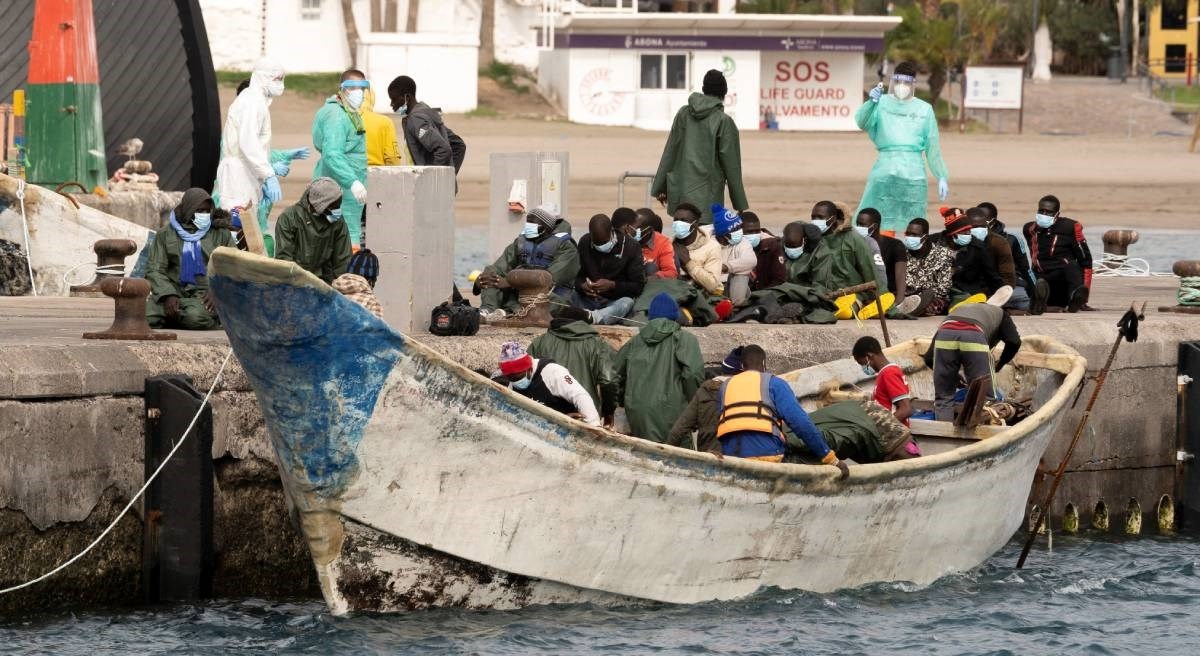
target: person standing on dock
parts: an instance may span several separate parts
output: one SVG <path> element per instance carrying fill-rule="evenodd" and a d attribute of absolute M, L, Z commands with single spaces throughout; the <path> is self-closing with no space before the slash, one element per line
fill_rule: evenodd
<path fill-rule="evenodd" d="M 587 391 L 570 373 L 565 367 L 548 359 L 534 359 L 518 342 L 510 341 L 501 345 L 500 368 L 502 377 L 506 380 L 510 390 L 556 411 L 573 416 L 592 426 L 601 426 L 601 420 L 591 396 Z"/>
<path fill-rule="evenodd" d="M 184 193 L 179 205 L 171 213 L 168 227 L 157 232 L 147 260 L 145 278 L 152 288 L 146 307 L 147 320 L 152 328 L 178 328 L 186 330 L 207 330 L 219 328 L 220 324 L 208 286 L 206 266 L 213 250 L 222 246 L 237 247 L 236 239 L 227 228 L 213 225 L 214 204 L 210 195 L 201 188 L 191 188 Z"/>
<path fill-rule="evenodd" d="M 734 119 L 725 113 L 723 103 L 728 91 L 728 84 L 722 72 L 714 69 L 705 74 L 701 93 L 692 93 L 686 106 L 680 108 L 675 117 L 656 172 L 649 191 L 674 215 L 680 204 L 686 202 L 702 208 L 701 222 L 706 225 L 713 222 L 709 207 L 723 202 L 727 185 L 731 204 L 739 212 L 749 208 L 742 178 L 740 136 Z"/>
<path fill-rule="evenodd" d="M 954 397 L 960 385 L 960 376 L 968 386 L 977 379 L 986 377 L 988 381 L 986 394 L 988 398 L 996 398 L 994 374 L 1014 358 L 1021 345 L 1021 338 L 1011 317 L 1000 307 L 987 303 L 969 303 L 952 310 L 935 334 L 931 347 L 924 356 L 926 364 L 933 372 L 935 393 L 934 410 L 936 420 L 949 421 L 954 418 Z M 1002 340 L 1005 344 L 1000 357 L 993 366 L 991 349 Z"/>
<path fill-rule="evenodd" d="M 848 477 L 848 468 L 829 447 L 822 434 L 800 405 L 793 391 L 785 380 L 766 372 L 766 353 L 759 345 L 747 345 L 742 348 L 741 359 L 744 371 L 725 382 L 720 391 L 718 402 L 719 420 L 717 434 L 724 456 L 777 463 L 782 462 L 786 449 L 786 439 L 782 431 L 784 424 L 803 442 L 810 452 L 824 464 L 837 466 L 842 471 L 842 478 Z"/>

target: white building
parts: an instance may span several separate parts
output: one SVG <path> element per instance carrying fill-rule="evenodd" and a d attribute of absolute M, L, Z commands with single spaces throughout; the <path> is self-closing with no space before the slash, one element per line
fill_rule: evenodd
<path fill-rule="evenodd" d="M 564 15 L 554 24 L 553 49 L 541 52 L 538 70 L 539 87 L 565 109 L 569 120 L 580 123 L 666 129 L 691 92 L 699 90 L 704 73 L 711 68 L 723 71 L 729 84 L 725 110 L 733 116 L 740 129 L 758 129 L 770 111 L 782 130 L 855 130 L 854 112 L 862 103 L 865 53 L 883 50 L 883 35 L 902 21 L 899 17 L 857 16 L 724 14 L 612 12 Z"/>

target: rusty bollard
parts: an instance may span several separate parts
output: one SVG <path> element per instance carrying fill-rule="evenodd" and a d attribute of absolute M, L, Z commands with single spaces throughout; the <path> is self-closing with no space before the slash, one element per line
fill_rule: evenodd
<path fill-rule="evenodd" d="M 521 310 L 510 317 L 502 320 L 489 322 L 489 325 L 497 325 L 515 327 L 548 327 L 551 319 L 549 307 L 549 298 L 553 283 L 553 279 L 549 271 L 537 269 L 517 269 L 507 274 L 506 279 L 510 286 L 517 292 Z"/>
<path fill-rule="evenodd" d="M 175 340 L 178 336 L 174 333 L 153 331 L 146 320 L 146 301 L 150 292 L 150 286 L 147 280 L 120 277 L 103 279 L 99 285 L 102 294 L 114 298 L 115 304 L 114 321 L 106 331 L 84 333 L 82 337 L 86 339 L 140 340 Z"/>
<path fill-rule="evenodd" d="M 1117 256 L 1120 261 L 1104 262 L 1100 263 L 1098 268 L 1110 269 L 1114 270 L 1119 269 L 1124 261 L 1128 256 L 1128 247 L 1139 241 L 1139 233 L 1135 230 L 1123 229 L 1107 230 L 1102 237 L 1104 254 Z"/>
<path fill-rule="evenodd" d="M 87 284 L 71 286 L 69 295 L 73 297 L 104 297 L 100 285 L 106 279 L 123 277 L 126 257 L 136 252 L 137 246 L 134 241 L 126 239 L 103 239 L 95 242 L 93 249 L 97 256 L 97 267 L 94 279 Z M 121 272 L 114 272 L 119 268 Z"/>

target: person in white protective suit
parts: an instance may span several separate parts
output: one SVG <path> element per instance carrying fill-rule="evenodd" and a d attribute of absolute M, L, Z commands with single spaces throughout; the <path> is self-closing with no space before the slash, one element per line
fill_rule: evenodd
<path fill-rule="evenodd" d="M 263 239 L 256 218 L 255 206 L 265 199 L 273 203 L 278 202 L 282 196 L 279 179 L 270 160 L 272 132 L 269 108 L 272 100 L 284 93 L 284 71 L 281 65 L 269 58 L 263 58 L 256 64 L 252 73 L 249 87 L 234 100 L 229 109 L 222 136 L 222 150 L 216 183 L 220 191 L 220 208 L 231 210 L 238 207 L 247 247 L 253 252 L 264 253 Z"/>

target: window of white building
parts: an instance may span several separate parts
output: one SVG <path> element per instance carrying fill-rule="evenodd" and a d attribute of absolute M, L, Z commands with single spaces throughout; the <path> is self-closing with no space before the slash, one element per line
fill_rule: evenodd
<path fill-rule="evenodd" d="M 689 89 L 687 58 L 687 54 L 655 54 L 641 54 L 640 59 L 640 89 Z"/>
<path fill-rule="evenodd" d="M 301 0 L 300 14 L 302 19 L 307 20 L 319 20 L 321 16 L 321 12 L 322 0 Z"/>

